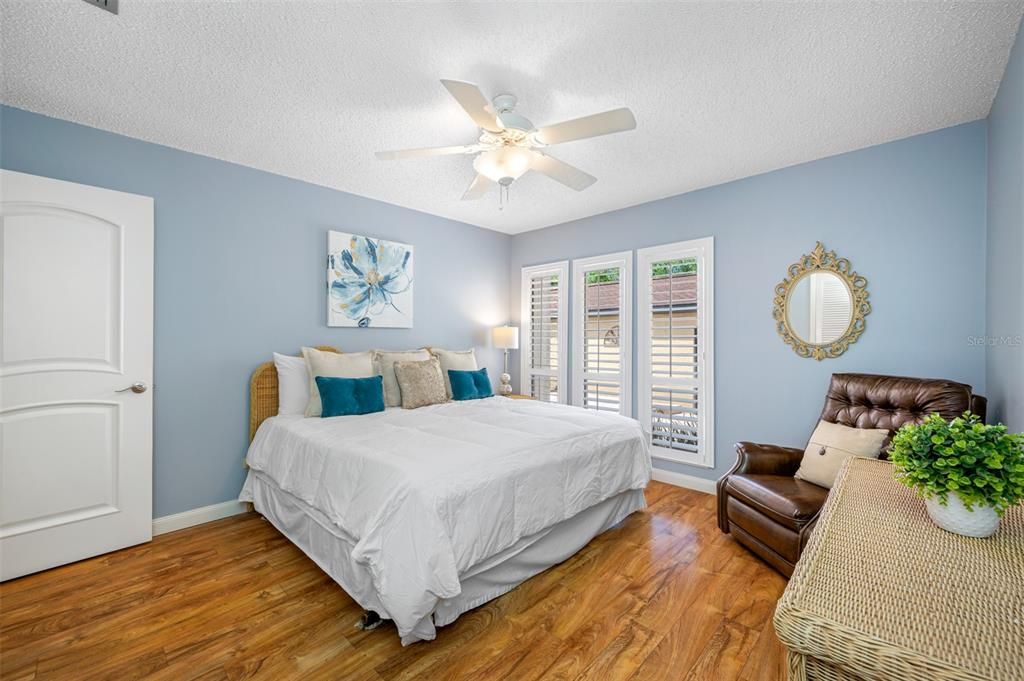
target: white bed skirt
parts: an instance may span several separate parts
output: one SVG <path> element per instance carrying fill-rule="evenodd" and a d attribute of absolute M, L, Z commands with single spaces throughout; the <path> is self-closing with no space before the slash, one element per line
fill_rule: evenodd
<path fill-rule="evenodd" d="M 522 539 L 504 551 L 474 566 L 459 576 L 461 593 L 454 597 L 439 600 L 432 614 L 424 618 L 401 642 L 405 645 L 421 640 L 432 640 L 436 635 L 436 627 L 452 623 L 463 613 L 508 592 L 529 578 L 571 557 L 596 536 L 615 525 L 632 513 L 646 507 L 643 491 L 638 489 L 620 493 L 570 518 Z M 363 609 L 376 611 L 382 618 L 390 619 L 375 590 L 369 571 L 350 557 L 355 542 L 317 510 L 281 489 L 266 477 L 251 470 L 239 499 L 252 502 L 256 510 L 341 586 Z"/>

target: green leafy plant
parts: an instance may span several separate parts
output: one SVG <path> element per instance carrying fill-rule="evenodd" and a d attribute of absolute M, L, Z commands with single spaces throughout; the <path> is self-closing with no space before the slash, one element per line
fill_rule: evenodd
<path fill-rule="evenodd" d="M 938 413 L 927 416 L 922 423 L 904 425 L 893 437 L 889 457 L 895 466 L 897 479 L 925 498 L 936 497 L 945 506 L 947 493 L 955 493 L 970 511 L 975 504 L 992 507 L 1001 517 L 1006 509 L 1024 500 L 1024 434 L 1009 434 L 1005 425 L 985 425 L 976 415 L 967 412 L 947 423 Z"/>

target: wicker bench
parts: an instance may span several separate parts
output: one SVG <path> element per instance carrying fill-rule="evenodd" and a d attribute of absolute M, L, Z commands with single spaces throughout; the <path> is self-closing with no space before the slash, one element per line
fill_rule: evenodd
<path fill-rule="evenodd" d="M 1024 507 L 1009 509 L 997 534 L 988 539 L 970 539 L 938 529 L 927 517 L 922 500 L 894 481 L 891 463 L 853 458 L 842 469 L 808 545 L 778 606 L 773 620 L 780 640 L 788 647 L 789 681 L 854 679 L 945 680 L 959 679 L 1013 681 L 1024 679 Z"/>

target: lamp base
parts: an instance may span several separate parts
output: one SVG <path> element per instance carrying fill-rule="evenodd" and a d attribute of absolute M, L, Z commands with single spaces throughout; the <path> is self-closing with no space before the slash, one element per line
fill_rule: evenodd
<path fill-rule="evenodd" d="M 511 378 L 510 374 L 506 373 L 502 373 L 500 377 L 500 385 L 499 390 L 502 395 L 509 395 L 512 393 Z"/>

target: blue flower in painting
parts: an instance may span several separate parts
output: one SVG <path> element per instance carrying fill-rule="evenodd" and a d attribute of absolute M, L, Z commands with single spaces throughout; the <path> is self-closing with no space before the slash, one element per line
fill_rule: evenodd
<path fill-rule="evenodd" d="M 393 302 L 393 297 L 408 290 L 413 282 L 406 271 L 412 252 L 398 244 L 354 235 L 350 241 L 348 249 L 329 255 L 329 265 L 335 277 L 330 286 L 330 295 L 337 310 L 354 320 L 362 327 L 368 326 L 371 317 L 381 314 L 388 306 L 400 312 Z"/>

